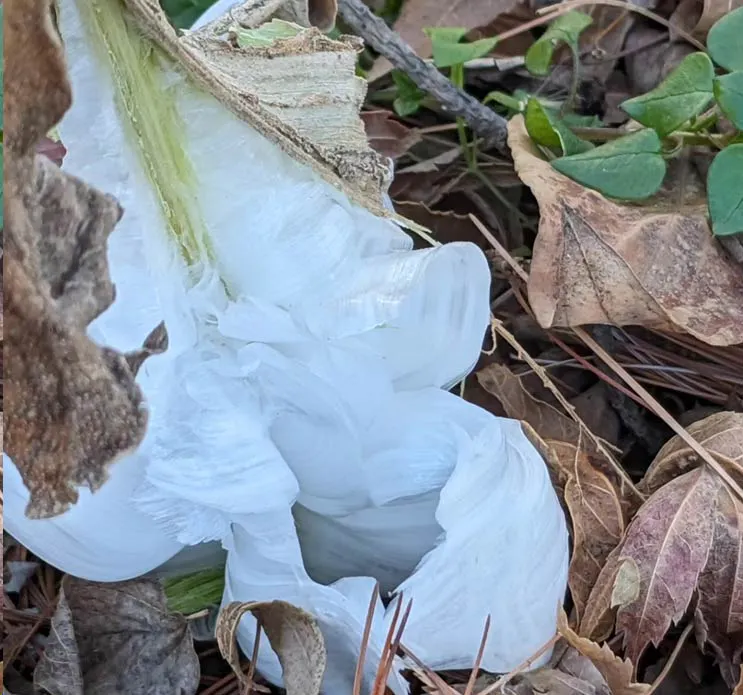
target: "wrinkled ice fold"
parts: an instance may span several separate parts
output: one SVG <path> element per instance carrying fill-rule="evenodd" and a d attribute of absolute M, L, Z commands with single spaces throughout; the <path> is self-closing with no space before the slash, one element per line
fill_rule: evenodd
<path fill-rule="evenodd" d="M 89 37 L 73 0 L 63 0 L 60 18 L 75 100 L 59 131 L 68 150 L 64 168 L 119 198 L 126 212 L 109 241 L 111 272 L 117 287 L 117 303 L 91 326 L 91 337 L 120 349 L 132 349 L 163 318 L 171 335 L 169 352 L 146 362 L 140 378 L 151 412 L 149 433 L 138 455 L 116 464 L 112 478 L 95 497 L 83 490 L 77 507 L 57 519 L 33 522 L 22 517 L 27 494 L 11 464 L 6 466 L 6 528 L 41 556 L 70 573 L 99 580 L 121 579 L 154 569 L 184 546 L 216 538 L 228 549 L 224 602 L 283 598 L 311 611 L 320 622 L 330 655 L 323 690 L 330 695 L 349 693 L 371 590 L 376 579 L 385 594 L 399 589 L 414 602 L 405 642 L 433 667 L 456 668 L 471 666 L 487 614 L 493 622 L 483 667 L 505 672 L 532 654 L 552 635 L 568 572 L 565 522 L 542 460 L 514 421 L 499 419 L 443 390 L 463 377 L 476 362 L 489 315 L 489 268 L 480 250 L 466 243 L 413 252 L 411 239 L 395 226 L 359 208 L 164 65 L 161 86 L 183 120 L 182 140 L 198 177 L 191 193 L 207 228 L 214 256 L 189 269 L 180 257 L 118 108 L 109 65 L 88 49 Z M 366 665 L 365 681 L 370 684 L 392 610 L 378 603 Z M 263 640 L 258 666 L 273 681 L 281 682 L 280 665 Z M 246 616 L 238 633 L 242 649 L 251 652 L 255 625 Z M 389 683 L 397 693 L 406 689 L 396 672 Z"/>

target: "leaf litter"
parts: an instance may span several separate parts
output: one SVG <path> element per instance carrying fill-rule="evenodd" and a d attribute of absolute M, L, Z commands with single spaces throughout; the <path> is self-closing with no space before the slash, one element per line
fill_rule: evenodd
<path fill-rule="evenodd" d="M 743 513 L 741 500 L 680 437 L 672 437 L 653 458 L 640 449 L 642 479 L 634 481 L 644 500 L 625 492 L 614 465 L 628 465 L 629 449 L 617 452 L 616 445 L 627 445 L 627 414 L 618 413 L 622 438 L 605 443 L 613 464 L 558 401 L 533 395 L 513 371 L 524 367 L 521 356 L 497 344 L 496 363 L 478 371 L 478 381 L 501 402 L 508 415 L 526 421 L 540 441 L 573 527 L 570 584 L 573 629 L 565 611 L 560 613 L 559 632 L 584 670 L 568 668 L 563 661 L 510 677 L 502 692 L 524 693 L 642 694 L 665 691 L 640 680 L 655 678 L 673 652 L 682 630 L 693 628 L 693 643 L 680 646 L 701 656 L 707 677 L 718 668 L 729 688 L 743 693 L 740 665 L 743 646 Z M 654 379 L 650 387 L 675 400 L 672 410 L 677 417 L 712 404 L 723 410 L 688 426 L 688 430 L 739 483 L 743 477 L 743 439 L 739 382 L 709 371 L 736 364 L 742 334 L 740 268 L 711 240 L 705 216 L 684 205 L 682 214 L 661 196 L 651 219 L 645 210 L 615 203 L 580 186 L 569 186 L 517 132 L 511 145 L 516 168 L 535 196 L 540 218 L 538 234 L 525 236 L 534 253 L 524 264 L 529 273 L 527 298 L 510 274 L 494 264 L 494 278 L 502 282 L 493 309 L 502 320 L 514 321 L 524 310 L 517 300 L 526 301 L 547 333 L 527 345 L 539 355 L 549 343 L 544 336 L 555 332 L 590 363 L 596 358 L 576 343 L 571 328 L 595 323 L 645 328 L 625 328 L 621 362 L 638 377 Z M 100 616 L 146 626 L 141 637 L 156 653 L 160 642 L 167 645 L 181 678 L 193 674 L 194 657 L 184 618 L 169 614 L 154 582 L 135 589 L 148 595 L 147 606 L 132 607 L 108 585 L 89 585 L 69 578 L 64 581 L 44 656 L 36 669 L 37 683 L 58 681 L 73 689 L 48 692 L 114 692 L 96 689 L 100 673 L 87 668 L 89 649 L 108 644 L 100 634 Z M 631 96 L 654 88 L 692 49 L 682 41 L 668 41 L 669 32 L 637 21 L 635 14 L 594 13 L 595 26 L 585 32 L 582 46 L 617 71 L 625 69 Z M 297 644 L 315 646 L 289 658 L 299 692 L 313 693 L 322 650 L 310 616 L 289 605 L 253 604 L 238 610 L 258 613 L 276 654 L 292 652 Z M 410 169 L 426 150 L 430 113 L 402 120 L 375 105 L 365 117 L 371 146 Z M 431 208 L 419 213 L 425 226 L 441 225 L 446 240 L 477 236 L 462 211 L 470 204 L 457 185 L 449 185 L 451 157 L 436 175 L 444 184 Z M 243 678 L 231 634 L 239 615 L 225 611 L 217 631 L 224 654 L 236 673 L 202 681 L 201 691 L 233 693 Z M 684 11 L 696 36 L 704 35 L 716 20 L 740 3 L 701 0 Z M 424 28 L 443 21 L 422 22 L 435 8 L 422 1 L 407 0 L 398 23 L 409 21 L 411 41 L 426 56 Z M 578 395 L 591 388 L 583 364 L 547 366 L 561 391 L 566 383 L 579 383 Z M 42 593 L 38 572 L 23 587 L 9 619 L 16 620 Z M 520 7 L 487 8 L 490 15 L 455 23 L 473 29 L 494 23 L 499 15 Z M 133 672 L 125 649 L 106 653 L 112 673 Z M 455 692 L 482 692 L 499 680 L 482 674 L 473 684 L 455 685 Z M 417 670 L 432 692 L 451 692 L 436 674 Z M 631 51 L 625 61 L 601 54 L 601 45 Z M 519 208 L 536 218 L 536 205 L 522 193 Z M 56 160 L 65 152 L 47 139 L 42 144 Z M 539 36 L 527 31 L 519 33 L 528 48 Z M 198 671 L 185 690 L 195 692 Z M 479 80 L 503 79 L 479 72 Z M 27 674 L 29 662 L 15 662 Z M 572 361 L 565 353 L 554 362 Z M 49 676 L 52 657 L 58 669 Z"/>

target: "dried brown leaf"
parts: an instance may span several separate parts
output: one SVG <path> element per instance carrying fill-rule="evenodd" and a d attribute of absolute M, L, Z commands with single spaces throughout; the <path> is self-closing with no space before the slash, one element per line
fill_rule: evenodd
<path fill-rule="evenodd" d="M 714 522 L 713 540 L 706 566 L 699 577 L 698 600 L 695 615 L 697 638 L 701 645 L 707 644 L 712 648 L 727 683 L 732 687 L 737 677 L 737 670 L 743 654 L 743 503 L 726 487 L 721 487 Z"/>
<path fill-rule="evenodd" d="M 444 211 L 432 210 L 423 203 L 415 202 L 395 201 L 395 208 L 398 213 L 430 230 L 433 238 L 442 243 L 448 243 L 456 241 L 468 241 L 480 246 L 484 246 L 484 238 L 472 222 L 469 216 L 457 214 L 451 211 Z"/>
<path fill-rule="evenodd" d="M 607 615 L 612 611 L 611 600 L 624 592 L 615 592 L 616 582 L 625 559 L 630 559 L 636 564 L 640 579 L 639 596 L 630 602 L 619 606 L 616 619 L 616 630 L 624 634 L 625 653 L 635 665 L 650 642 L 657 647 L 672 623 L 678 623 L 684 615 L 697 588 L 700 575 L 706 564 L 713 540 L 714 522 L 718 495 L 723 484 L 720 478 L 706 466 L 685 474 L 666 484 L 644 503 L 628 528 L 622 542 L 610 555 L 589 598 L 580 633 L 591 638 L 605 628 Z"/>
<path fill-rule="evenodd" d="M 591 683 L 579 678 L 556 669 L 543 668 L 523 674 L 513 681 L 517 695 L 567 695 L 609 695 L 608 685 L 598 689 Z"/>
<path fill-rule="evenodd" d="M 521 378 L 516 375 L 506 366 L 494 363 L 483 368 L 476 375 L 481 387 L 501 403 L 508 417 L 526 422 L 556 455 L 545 457 L 551 466 L 554 462 L 560 464 L 558 470 L 553 471 L 561 489 L 570 472 L 570 465 L 566 468 L 561 465 L 562 460 L 570 461 L 572 453 L 570 446 L 563 450 L 557 450 L 561 443 L 579 447 L 589 454 L 591 465 L 610 479 L 619 495 L 625 518 L 630 518 L 639 503 L 639 499 L 631 490 L 627 489 L 617 473 L 617 463 L 609 458 L 609 453 L 599 452 L 596 440 L 592 440 L 575 420 L 562 413 L 553 406 L 534 397 L 524 388 Z"/>
<path fill-rule="evenodd" d="M 500 364 L 492 364 L 477 372 L 477 379 L 481 386 L 500 401 L 509 417 L 527 422 L 544 439 L 577 444 L 581 435 L 579 425 L 554 407 L 533 397 L 523 386 L 520 378 L 507 367 Z"/>
<path fill-rule="evenodd" d="M 240 667 L 238 648 L 235 637 L 241 619 L 248 611 L 258 620 L 282 666 L 284 686 L 288 695 L 319 695 L 326 664 L 326 651 L 323 636 L 313 616 L 287 602 L 277 600 L 273 601 L 238 603 L 234 602 L 224 607 L 220 613 L 216 628 L 216 634 L 221 653 L 231 666 L 243 685 L 248 682 Z"/>
<path fill-rule="evenodd" d="M 420 140 L 420 134 L 418 130 L 410 128 L 394 118 L 393 113 L 383 110 L 361 112 L 361 118 L 365 127 L 367 137 L 372 148 L 380 154 L 393 160 L 399 158 Z"/>
<path fill-rule="evenodd" d="M 86 335 L 87 325 L 110 306 L 115 297 L 106 259 L 106 240 L 123 212 L 115 199 L 60 171 L 47 157 L 35 154 L 38 145 L 71 105 L 71 95 L 60 39 L 51 16 L 52 5 L 41 0 L 9 3 L 5 9 L 6 34 L 5 99 L 4 162 L 5 220 L 4 294 L 6 353 L 4 368 L 6 405 L 5 451 L 12 457 L 32 495 L 26 513 L 34 519 L 62 514 L 78 497 L 76 486 L 85 485 L 95 492 L 106 480 L 108 464 L 138 445 L 144 434 L 147 418 L 140 391 L 123 354 L 95 345 Z"/>
<path fill-rule="evenodd" d="M 162 586 L 155 580 L 141 579 L 119 583 L 101 584 L 65 577 L 46 650 L 34 673 L 34 684 L 40 691 L 55 695 L 192 695 L 198 688 L 200 676 L 199 662 L 185 617 L 169 613 Z"/>
<path fill-rule="evenodd" d="M 722 463 L 731 475 L 743 484 L 743 413 L 726 411 L 713 414 L 688 426 L 687 430 L 693 437 Z M 662 447 L 651 464 L 638 487 L 645 493 L 650 494 L 675 477 L 702 464 L 700 459 L 679 436 L 674 436 Z"/>
<path fill-rule="evenodd" d="M 705 37 L 711 27 L 720 19 L 725 15 L 734 10 L 743 6 L 743 0 L 704 0 L 702 12 L 700 17 L 693 31 L 695 35 Z"/>
<path fill-rule="evenodd" d="M 589 596 L 609 555 L 621 540 L 624 532 L 623 513 L 616 490 L 609 479 L 593 467 L 587 453 L 570 444 L 551 442 L 568 475 L 564 493 L 565 501 L 569 511 L 573 530 L 573 550 L 569 570 L 569 585 L 578 616 L 582 616 Z"/>
<path fill-rule="evenodd" d="M 560 607 L 557 630 L 560 634 L 569 644 L 582 654 L 590 659 L 605 679 L 612 695 L 649 695 L 652 686 L 634 681 L 634 668 L 632 662 L 628 659 L 622 659 L 614 653 L 607 644 L 600 645 L 593 641 L 579 635 L 571 629 L 565 611 Z"/>
<path fill-rule="evenodd" d="M 729 345 L 743 342 L 743 269 L 730 259 L 711 234 L 705 211 L 679 213 L 672 209 L 619 205 L 561 175 L 539 156 L 525 129 L 523 118 L 519 116 L 509 121 L 509 141 L 517 172 L 537 198 L 541 215 L 528 284 L 529 300 L 538 321 L 542 327 L 573 327 L 589 324 L 637 325 L 677 332 L 682 331 L 712 345 Z"/>

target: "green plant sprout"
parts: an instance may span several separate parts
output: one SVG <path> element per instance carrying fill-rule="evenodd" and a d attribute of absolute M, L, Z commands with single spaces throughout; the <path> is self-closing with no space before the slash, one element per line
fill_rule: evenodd
<path fill-rule="evenodd" d="M 497 38 L 487 38 L 467 43 L 461 43 L 468 31 L 464 28 L 454 28 L 440 27 L 424 29 L 425 33 L 430 37 L 432 44 L 432 52 L 434 65 L 440 69 L 450 68 L 450 79 L 457 88 L 464 90 L 464 63 L 486 55 L 496 46 Z M 477 163 L 476 140 L 470 142 L 467 136 L 466 124 L 463 118 L 457 117 L 456 122 L 460 143 L 469 171 L 477 172 Z"/>

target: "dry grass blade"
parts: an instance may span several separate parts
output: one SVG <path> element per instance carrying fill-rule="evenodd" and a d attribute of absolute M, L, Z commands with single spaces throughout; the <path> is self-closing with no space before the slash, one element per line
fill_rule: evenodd
<path fill-rule="evenodd" d="M 743 501 L 743 490 L 719 462 L 671 416 L 661 404 L 583 329 L 575 327 L 574 331 L 589 348 L 601 359 L 639 396 L 645 401 L 646 406 L 676 433 L 706 463 L 712 468 L 739 497 Z"/>
<path fill-rule="evenodd" d="M 560 634 L 556 634 L 543 645 L 530 657 L 508 673 L 502 676 L 492 684 L 476 695 L 490 695 L 501 690 L 509 682 L 517 675 L 527 669 L 535 661 L 554 646 L 560 638 Z"/>
<path fill-rule="evenodd" d="M 661 685 L 666 677 L 670 672 L 672 667 L 693 629 L 693 623 L 691 623 L 686 626 L 672 652 L 659 674 L 655 679 L 648 691 L 647 695 L 652 695 Z"/>
<path fill-rule="evenodd" d="M 706 52 L 706 46 L 681 28 L 655 13 L 641 6 L 619 0 L 568 0 L 557 5 L 549 6 L 538 10 L 537 14 L 552 19 L 571 11 L 579 7 L 598 5 L 605 5 L 637 13 L 668 28 L 672 33 L 682 38 L 700 51 Z"/>
<path fill-rule="evenodd" d="M 355 671 L 352 695 L 361 695 L 362 682 L 363 678 L 363 669 L 371 631 L 375 609 L 379 598 L 379 585 L 375 584 L 370 600 L 365 621 L 364 630 L 360 647 L 360 652 Z"/>
<path fill-rule="evenodd" d="M 489 632 L 491 620 L 491 616 L 488 614 L 485 624 L 477 656 L 465 689 L 464 695 L 472 695 L 482 659 Z"/>
<path fill-rule="evenodd" d="M 400 649 L 404 656 L 411 660 L 417 667 L 420 673 L 424 675 L 425 679 L 439 689 L 436 695 L 460 695 L 454 688 L 449 685 L 434 671 L 426 665 L 411 651 L 405 645 L 401 644 Z M 478 695 L 484 695 L 483 693 Z"/>

